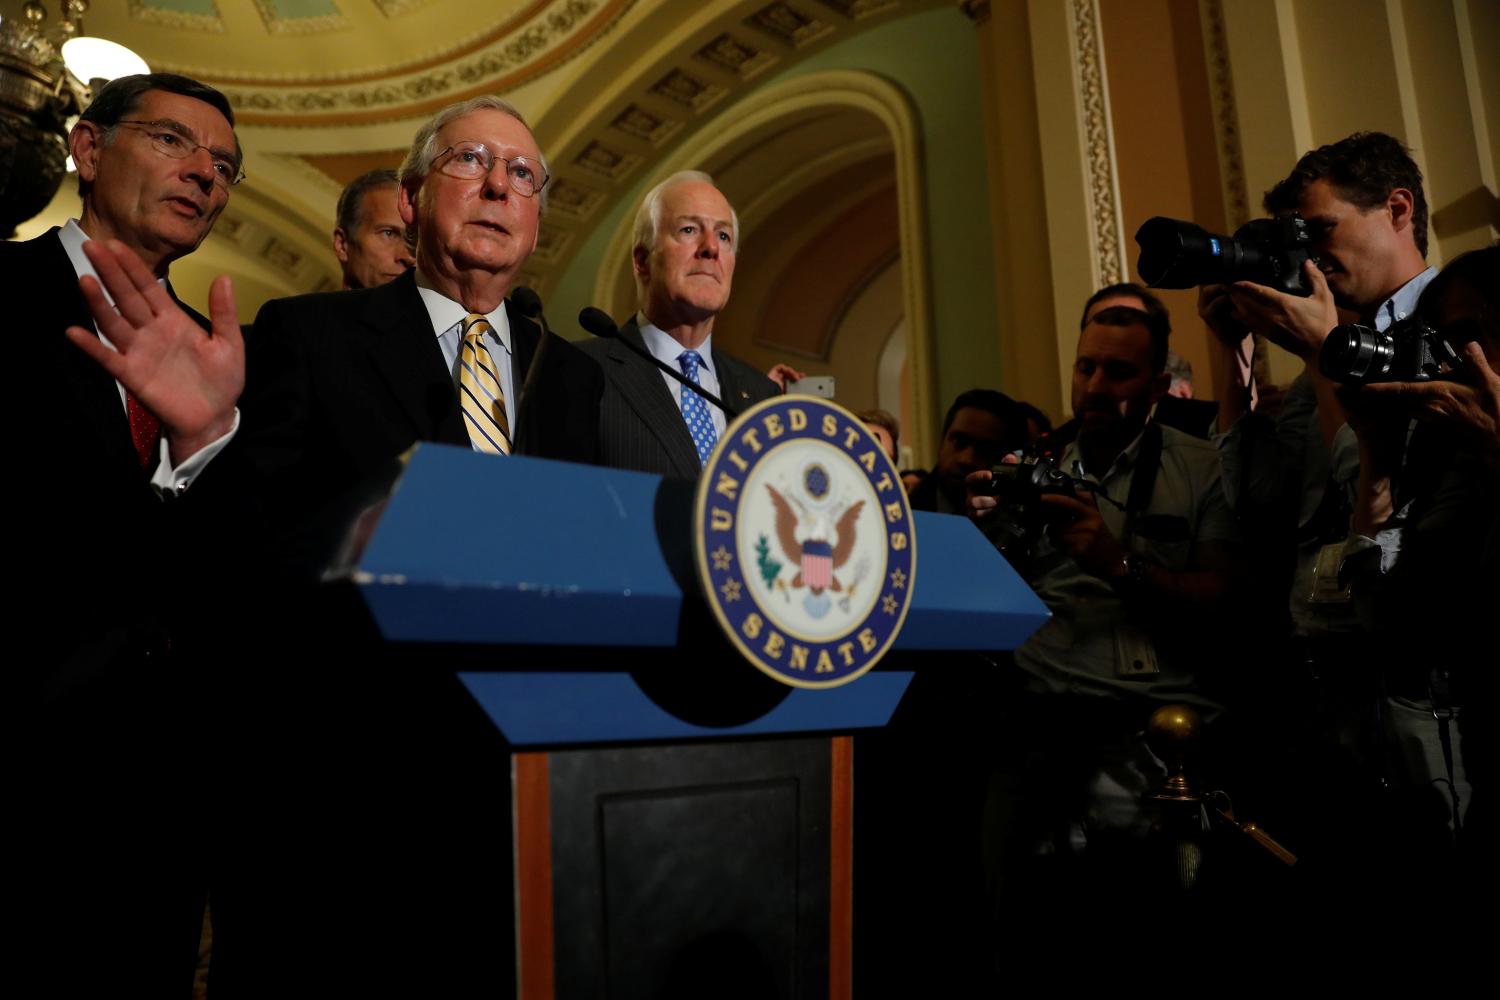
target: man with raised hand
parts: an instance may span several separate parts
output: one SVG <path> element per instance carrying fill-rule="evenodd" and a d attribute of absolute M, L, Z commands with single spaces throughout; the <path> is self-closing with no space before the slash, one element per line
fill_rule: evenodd
<path fill-rule="evenodd" d="M 197 623 L 215 613 L 203 596 L 203 555 L 216 531 L 214 495 L 223 495 L 221 451 L 235 433 L 245 360 L 227 277 L 209 293 L 213 324 L 177 301 L 168 279 L 170 266 L 203 242 L 243 173 L 230 105 L 221 93 L 186 77 L 163 73 L 122 77 L 101 88 L 68 137 L 82 201 L 79 217 L 30 241 L 0 244 L 0 288 L 4 289 L 15 383 L 9 397 L 24 450 L 23 487 L 12 492 L 17 531 L 11 558 L 23 627 L 18 665 L 35 687 L 37 710 L 27 714 L 24 775 L 23 838 L 36 835 L 35 854 L 23 852 L 41 900 L 27 918 L 42 947 L 21 950 L 64 989 L 82 995 L 186 995 L 192 983 L 206 884 L 200 850 L 206 840 L 195 824 L 203 804 L 203 658 L 189 655 Z"/>

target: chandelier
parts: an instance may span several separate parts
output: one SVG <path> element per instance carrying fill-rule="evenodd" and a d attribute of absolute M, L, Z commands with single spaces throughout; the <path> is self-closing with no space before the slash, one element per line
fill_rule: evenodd
<path fill-rule="evenodd" d="M 49 26 L 46 6 L 38 0 L 31 0 L 23 5 L 21 17 L 0 18 L 0 238 L 12 238 L 16 226 L 40 213 L 54 197 L 66 173 L 68 132 L 71 122 L 87 106 L 98 87 L 117 76 L 150 71 L 144 61 L 122 45 L 84 35 L 82 16 L 88 8 L 87 0 L 61 0 L 59 21 Z"/>

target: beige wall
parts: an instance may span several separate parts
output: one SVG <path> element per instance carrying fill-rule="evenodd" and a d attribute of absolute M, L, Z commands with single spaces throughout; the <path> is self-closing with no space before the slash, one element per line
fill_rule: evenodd
<path fill-rule="evenodd" d="M 1132 236 L 1144 220 L 1159 215 L 1189 220 L 1221 234 L 1229 230 L 1218 160 L 1198 0 L 1104 0 L 1100 8 L 1129 280 L 1140 281 L 1135 269 L 1137 249 Z M 1210 351 L 1209 333 L 1196 314 L 1196 290 L 1162 290 L 1158 293 L 1173 315 L 1172 347 L 1193 365 L 1197 393 L 1205 398 L 1212 394 L 1211 364 L 1217 364 L 1217 352 Z"/>

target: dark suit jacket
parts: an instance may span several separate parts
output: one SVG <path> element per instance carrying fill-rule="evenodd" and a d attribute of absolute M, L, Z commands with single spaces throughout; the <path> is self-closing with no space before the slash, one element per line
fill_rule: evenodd
<path fill-rule="evenodd" d="M 667 389 L 660 371 L 614 340 L 596 339 L 579 345 L 603 367 L 607 384 L 601 406 L 599 435 L 603 450 L 602 460 L 605 465 L 681 478 L 696 478 L 701 470 L 700 460 L 674 394 Z M 780 392 L 773 381 L 746 363 L 716 348 L 712 353 L 714 368 L 720 384 L 720 398 L 739 412 Z M 645 345 L 635 317 L 621 327 L 621 336 L 645 351 Z"/>
<path fill-rule="evenodd" d="M 204 829 L 205 661 L 188 654 L 201 584 L 215 528 L 208 519 L 218 458 L 184 496 L 167 501 L 156 494 L 139 462 L 114 378 L 64 337 L 67 326 L 94 326 L 56 229 L 27 242 L 0 242 L 0 293 L 5 304 L 3 331 L 10 374 L 2 399 L 13 457 L 7 499 L 8 681 L 26 694 L 15 706 L 19 830 L 26 870 L 19 879 L 24 896 L 34 889 L 38 898 L 20 904 L 37 939 L 17 952 L 48 977 L 66 961 L 71 985 L 84 994 L 187 992 L 204 896 L 195 830 Z M 71 930 L 82 911 L 99 930 L 94 943 L 80 952 Z"/>
<path fill-rule="evenodd" d="M 272 521 L 289 513 L 300 518 L 321 511 L 364 481 L 377 476 L 416 441 L 470 445 L 454 385 L 415 282 L 413 271 L 388 284 L 372 289 L 313 294 L 268 302 L 259 312 L 248 347 L 247 387 L 241 401 L 243 428 L 239 445 L 273 506 Z M 517 451 L 558 460 L 592 463 L 599 461 L 598 422 L 603 379 L 597 364 L 565 340 L 550 334 L 542 366 L 516 417 Z M 514 391 L 519 393 L 542 340 L 540 328 L 507 303 L 512 338 Z"/>
<path fill-rule="evenodd" d="M 13 379 L 5 398 L 16 456 L 11 494 L 20 559 L 11 565 L 29 615 L 28 636 L 46 636 L 45 646 L 26 661 L 50 698 L 106 686 L 110 691 L 140 684 L 121 664 L 166 650 L 172 623 L 165 620 L 176 604 L 188 556 L 182 542 L 203 526 L 196 517 L 206 506 L 196 483 L 181 499 L 166 504 L 149 485 L 150 471 L 141 469 L 114 378 L 66 339 L 64 332 L 70 324 L 92 329 L 93 322 L 56 229 L 28 242 L 0 242 L 0 291 L 6 304 L 5 332 Z M 207 329 L 208 321 L 188 308 L 189 314 Z M 45 625 L 57 618 L 65 623 L 54 630 Z"/>

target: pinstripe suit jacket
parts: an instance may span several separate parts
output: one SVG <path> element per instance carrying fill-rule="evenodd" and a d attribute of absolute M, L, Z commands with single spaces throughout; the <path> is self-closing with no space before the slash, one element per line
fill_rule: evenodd
<path fill-rule="evenodd" d="M 578 345 L 599 362 L 605 374 L 605 388 L 600 405 L 600 439 L 603 465 L 686 479 L 696 478 L 701 470 L 700 460 L 674 395 L 669 391 L 659 370 L 613 339 L 595 339 Z M 712 353 L 714 369 L 720 384 L 720 397 L 734 410 L 741 411 L 779 392 L 774 382 L 746 363 L 716 348 Z M 621 337 L 646 350 L 635 316 L 621 327 Z"/>
<path fill-rule="evenodd" d="M 256 474 L 267 500 L 270 525 L 301 569 L 315 566 L 331 536 L 319 534 L 342 519 L 398 456 L 418 440 L 467 446 L 469 442 L 452 377 L 434 335 L 412 271 L 378 288 L 313 294 L 268 302 L 260 309 L 247 353 L 247 383 L 240 401 L 243 423 L 236 444 Z M 517 452 L 565 461 L 597 463 L 598 402 L 604 383 L 598 365 L 565 340 L 552 335 L 529 400 L 518 400 Z M 513 384 L 519 392 L 542 339 L 539 327 L 506 302 L 514 347 Z"/>

